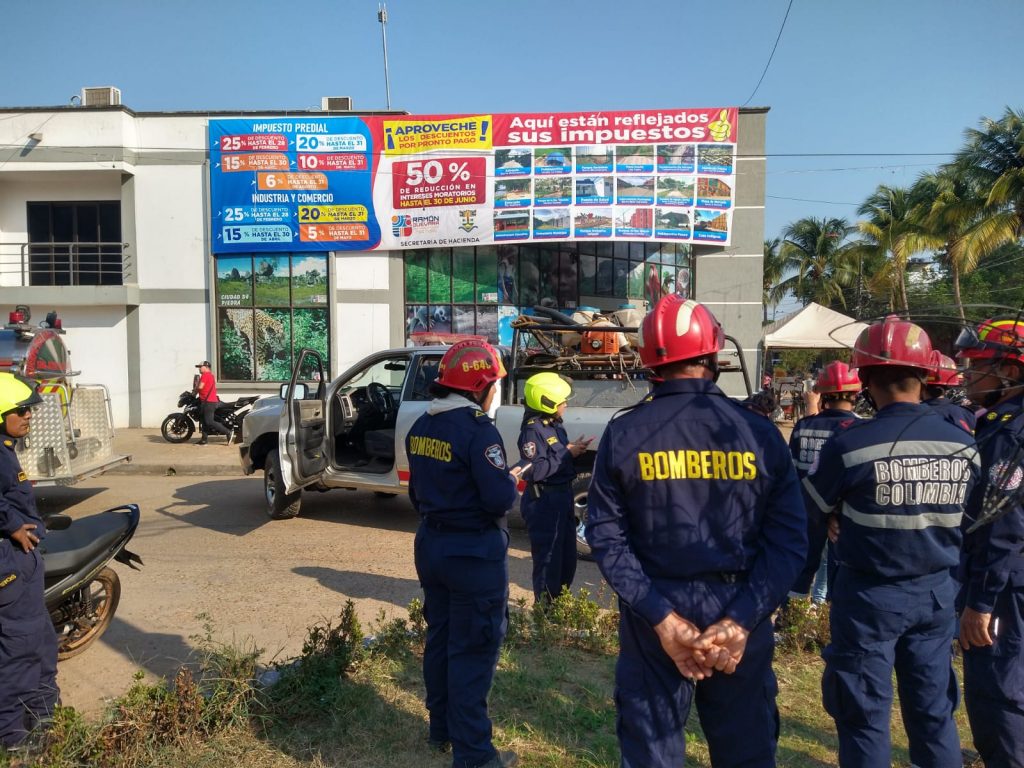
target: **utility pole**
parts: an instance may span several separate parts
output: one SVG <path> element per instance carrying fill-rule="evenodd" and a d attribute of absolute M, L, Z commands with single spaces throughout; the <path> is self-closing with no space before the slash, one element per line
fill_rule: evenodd
<path fill-rule="evenodd" d="M 386 93 L 386 98 L 387 110 L 391 109 L 387 48 L 386 31 L 386 26 L 388 18 L 386 4 L 381 3 L 379 6 L 377 17 L 382 29 L 382 36 L 384 63 L 384 69 Z"/>

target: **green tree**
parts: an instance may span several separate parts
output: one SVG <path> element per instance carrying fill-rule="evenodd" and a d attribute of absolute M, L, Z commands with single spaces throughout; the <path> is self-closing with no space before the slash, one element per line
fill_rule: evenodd
<path fill-rule="evenodd" d="M 923 201 L 915 197 L 914 189 L 879 185 L 858 209 L 858 215 L 867 217 L 856 225 L 863 236 L 853 249 L 859 261 L 866 261 L 879 264 L 880 268 L 870 276 L 869 285 L 874 292 L 884 291 L 888 294 L 890 310 L 907 310 L 909 306 L 906 284 L 906 271 L 910 257 L 927 249 L 931 241 L 924 237 L 926 231 L 919 211 Z"/>
<path fill-rule="evenodd" d="M 780 238 L 764 241 L 763 262 L 763 321 L 765 325 L 769 322 L 768 313 L 769 306 L 773 309 L 780 303 L 785 296 L 785 291 L 781 289 L 781 284 L 788 265 L 780 252 Z"/>
<path fill-rule="evenodd" d="M 987 226 L 985 214 L 986 202 L 970 179 L 952 166 L 945 166 L 938 171 L 922 175 L 914 184 L 912 196 L 918 202 L 910 216 L 917 225 L 907 236 L 908 250 L 934 250 L 937 258 L 949 272 L 954 301 L 961 319 L 965 318 L 961 288 L 961 278 L 977 269 L 979 261 L 1000 244 L 990 239 L 978 236 L 978 232 Z"/>
<path fill-rule="evenodd" d="M 805 305 L 813 301 L 828 306 L 846 307 L 846 290 L 856 282 L 857 264 L 853 257 L 848 237 L 854 230 L 846 219 L 806 217 L 789 224 L 782 233 L 783 240 L 779 248 L 779 256 L 783 262 L 783 270 L 793 272 L 772 289 L 779 298 L 790 292 Z"/>
<path fill-rule="evenodd" d="M 985 225 L 975 236 L 985 241 L 1008 242 L 1024 238 L 1024 111 L 1007 108 L 1001 119 L 982 118 L 980 129 L 966 129 L 965 134 L 966 144 L 957 155 L 953 165 L 957 172 L 974 184 L 985 197 L 987 208 Z"/>

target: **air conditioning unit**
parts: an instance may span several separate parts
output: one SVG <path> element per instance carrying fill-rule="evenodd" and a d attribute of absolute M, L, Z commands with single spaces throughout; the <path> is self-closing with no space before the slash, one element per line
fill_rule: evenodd
<path fill-rule="evenodd" d="M 321 107 L 322 111 L 334 112 L 337 111 L 352 111 L 352 101 L 351 97 L 343 96 L 336 96 L 334 97 L 322 97 L 321 102 Z"/>
<path fill-rule="evenodd" d="M 95 107 L 116 106 L 121 104 L 121 92 L 119 88 L 110 86 L 104 86 L 100 87 L 86 87 L 81 90 L 81 105 L 87 107 Z"/>

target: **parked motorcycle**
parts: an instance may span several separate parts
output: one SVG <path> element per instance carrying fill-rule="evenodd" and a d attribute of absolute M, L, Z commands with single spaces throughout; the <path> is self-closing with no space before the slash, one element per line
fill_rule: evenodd
<path fill-rule="evenodd" d="M 166 441 L 177 444 L 188 441 L 202 422 L 202 403 L 194 392 L 185 391 L 179 397 L 178 406 L 182 411 L 169 414 L 164 420 L 161 426 L 161 433 Z M 215 420 L 238 435 L 245 415 L 250 411 L 258 396 L 239 398 L 232 403 L 219 403 L 215 412 Z"/>
<path fill-rule="evenodd" d="M 140 513 L 138 506 L 129 504 L 76 520 L 63 515 L 48 516 L 45 521 L 48 531 L 40 547 L 44 563 L 45 602 L 56 632 L 58 645 L 58 660 L 65 660 L 81 653 L 100 637 L 110 624 L 119 603 L 121 587 L 117 572 L 108 566 L 112 559 L 136 569 L 143 564 L 140 557 L 125 548 L 139 525 Z"/>

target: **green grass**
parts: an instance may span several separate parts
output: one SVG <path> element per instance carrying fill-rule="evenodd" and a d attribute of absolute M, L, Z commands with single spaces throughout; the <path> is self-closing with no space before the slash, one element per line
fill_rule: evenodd
<path fill-rule="evenodd" d="M 95 723 L 87 723 L 70 708 L 58 712 L 56 737 L 35 765 L 53 768 L 92 765 L 112 768 L 222 766 L 244 761 L 246 768 L 425 766 L 450 766 L 450 758 L 425 749 L 426 721 L 420 665 L 424 627 L 420 603 L 410 605 L 409 618 L 380 616 L 369 629 L 376 641 L 367 649 L 350 601 L 337 620 L 311 626 L 299 664 L 281 666 L 282 682 L 263 692 L 249 683 L 259 651 L 251 645 L 217 645 L 210 627 L 197 644 L 196 676 L 180 673 L 173 682 L 149 686 L 140 680 Z M 501 653 L 490 700 L 496 745 L 518 752 L 522 766 L 533 768 L 613 768 L 619 762 L 613 697 L 615 655 L 614 614 L 599 609 L 582 590 L 578 597 L 562 596 L 551 611 L 525 608 L 522 603 L 512 611 L 508 637 Z M 777 765 L 787 768 L 837 765 L 835 729 L 820 704 L 821 660 L 817 653 L 794 649 L 798 644 L 811 644 L 821 625 L 814 617 L 796 616 L 776 657 L 781 725 Z M 695 708 L 686 727 L 688 767 L 711 768 Z M 893 707 L 893 766 L 910 765 L 898 709 Z M 963 711 L 956 716 L 964 746 L 971 746 Z"/>

